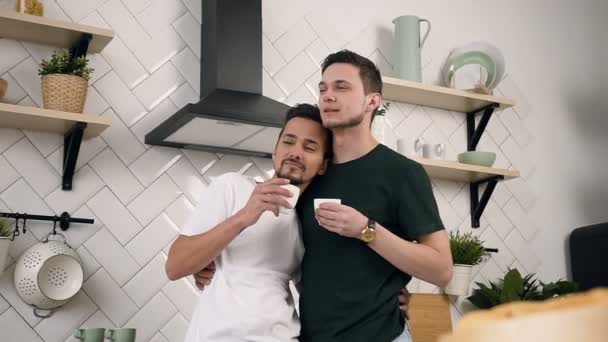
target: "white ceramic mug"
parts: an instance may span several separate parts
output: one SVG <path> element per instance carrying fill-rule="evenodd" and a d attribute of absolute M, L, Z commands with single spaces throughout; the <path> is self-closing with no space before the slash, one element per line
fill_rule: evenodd
<path fill-rule="evenodd" d="M 417 156 L 418 154 L 417 150 L 423 141 L 419 138 L 415 139 L 409 138 L 399 138 L 396 143 L 397 152 L 404 156 L 408 157 Z"/>
<path fill-rule="evenodd" d="M 437 159 L 444 160 L 445 158 L 445 153 L 446 151 L 445 144 L 425 144 L 423 145 L 422 146 L 422 154 L 423 158 L 432 159 Z"/>
<path fill-rule="evenodd" d="M 300 188 L 296 186 L 291 184 L 287 184 L 287 185 L 280 186 L 288 190 L 292 195 L 292 197 L 286 197 L 286 200 L 291 204 L 292 208 L 288 208 L 281 206 L 279 208 L 279 212 L 283 214 L 287 214 L 291 212 L 295 206 L 299 197 L 300 192 Z"/>
<path fill-rule="evenodd" d="M 334 203 L 341 204 L 341 199 L 322 198 L 318 198 L 314 199 L 314 208 L 316 211 L 319 207 L 321 203 Z"/>
<path fill-rule="evenodd" d="M 444 160 L 446 151 L 446 144 L 433 144 L 423 143 L 423 140 L 419 138 L 415 140 L 414 144 L 414 148 L 416 155 L 420 156 L 427 159 L 437 159 Z"/>

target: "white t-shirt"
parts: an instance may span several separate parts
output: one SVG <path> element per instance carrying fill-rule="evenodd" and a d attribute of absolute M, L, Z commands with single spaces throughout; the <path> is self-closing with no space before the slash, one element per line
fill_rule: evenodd
<path fill-rule="evenodd" d="M 276 218 L 272 212 L 264 212 L 257 223 L 247 228 L 225 248 L 215 261 L 216 271 L 210 286 L 206 287 L 199 297 L 186 337 L 186 342 L 218 341 L 222 342 L 261 341 L 296 341 L 300 331 L 300 327 L 288 283 L 298 274 L 304 250 L 299 225 L 295 210 L 288 214 L 281 214 Z M 216 178 L 202 195 L 199 204 L 181 233 L 185 235 L 195 235 L 209 230 L 229 217 L 245 206 L 256 184 L 253 178 L 234 173 L 228 173 Z"/>

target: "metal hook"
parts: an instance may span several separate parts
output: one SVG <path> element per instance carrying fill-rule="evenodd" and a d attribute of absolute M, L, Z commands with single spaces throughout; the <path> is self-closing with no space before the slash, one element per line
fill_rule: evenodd
<path fill-rule="evenodd" d="M 27 213 L 24 213 L 22 219 L 23 217 L 23 228 L 22 226 L 23 234 L 27 233 L 26 232 L 26 225 L 27 217 Z"/>
<path fill-rule="evenodd" d="M 19 231 L 19 227 L 18 222 L 19 224 L 19 219 L 18 216 L 15 220 L 15 228 L 13 232 L 13 237 L 12 235 L 11 241 L 14 241 L 16 237 L 20 235 Z M 17 213 L 16 213 L 17 215 L 19 214 Z"/>
<path fill-rule="evenodd" d="M 55 214 L 53 222 L 53 229 L 52 234 L 55 235 L 57 234 L 56 230 L 57 220 L 59 219 Z"/>

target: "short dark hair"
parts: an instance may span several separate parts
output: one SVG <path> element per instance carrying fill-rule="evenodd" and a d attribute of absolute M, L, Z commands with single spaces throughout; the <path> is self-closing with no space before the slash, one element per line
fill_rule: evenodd
<path fill-rule="evenodd" d="M 323 124 L 319 108 L 318 106 L 309 104 L 296 104 L 287 111 L 284 122 L 283 127 L 279 134 L 279 140 L 282 135 L 285 127 L 290 120 L 294 118 L 302 118 L 317 122 L 323 127 Z M 329 129 L 324 128 L 327 133 L 327 140 L 325 146 L 325 158 L 329 159 L 333 157 L 333 149 L 332 134 Z"/>
<path fill-rule="evenodd" d="M 331 54 L 326 57 L 322 63 L 322 73 L 324 73 L 327 68 L 333 64 L 338 63 L 344 63 L 352 65 L 359 69 L 359 74 L 363 84 L 365 94 L 376 93 L 382 94 L 382 84 L 381 73 L 375 64 L 370 60 L 354 52 L 345 49 Z M 378 108 L 375 109 L 372 116 L 372 122 L 377 112 Z"/>

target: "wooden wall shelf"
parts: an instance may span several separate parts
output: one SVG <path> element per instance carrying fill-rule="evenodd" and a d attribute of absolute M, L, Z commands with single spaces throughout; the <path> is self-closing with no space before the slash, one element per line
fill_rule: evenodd
<path fill-rule="evenodd" d="M 457 112 L 466 113 L 467 143 L 467 151 L 475 151 L 483 133 L 494 111 L 508 108 L 516 105 L 513 101 L 503 97 L 473 93 L 473 92 L 383 76 L 383 94 L 385 99 Z M 431 177 L 469 183 L 471 203 L 471 226 L 477 229 L 480 225 L 479 220 L 498 181 L 519 177 L 519 172 L 457 163 L 458 162 L 417 159 Z M 480 198 L 479 187 L 487 182 L 487 186 Z M 479 123 L 475 123 L 477 114 L 482 114 Z"/>
<path fill-rule="evenodd" d="M 63 174 L 62 181 L 62 190 L 72 190 L 72 180 L 82 140 L 98 136 L 107 128 L 111 126 L 111 119 L 98 117 L 89 115 L 50 110 L 35 107 L 31 107 L 0 103 L 0 127 L 5 128 L 15 128 L 58 133 L 64 136 Z"/>
<path fill-rule="evenodd" d="M 84 139 L 87 139 L 98 136 L 104 130 L 110 126 L 111 122 L 110 118 L 104 118 L 83 114 L 72 113 L 43 109 L 44 108 L 22 106 L 0 103 L 0 127 L 9 128 L 17 128 L 34 130 L 52 132 L 64 135 L 70 131 L 76 123 L 82 122 L 87 124 L 87 128 L 84 133 Z"/>
<path fill-rule="evenodd" d="M 385 99 L 401 102 L 437 108 L 451 111 L 468 113 L 477 111 L 491 104 L 498 104 L 500 109 L 505 109 L 513 106 L 514 102 L 507 98 L 489 95 L 484 95 L 462 90 L 433 85 L 429 85 L 417 82 L 383 76 L 383 94 Z"/>
<path fill-rule="evenodd" d="M 113 32 L 107 29 L 48 18 L 35 16 L 6 10 L 0 10 L 0 37 L 31 42 L 65 48 L 71 48 L 77 45 L 83 35 L 91 35 L 91 40 L 89 43 L 89 51 L 97 53 L 102 51 L 105 46 L 113 39 Z"/>
<path fill-rule="evenodd" d="M 501 169 L 460 163 L 455 161 L 435 160 L 420 158 L 410 158 L 421 164 L 425 169 L 428 175 L 433 178 L 469 183 L 476 182 L 496 176 L 502 176 L 504 180 L 516 178 L 520 176 L 519 172 L 514 170 Z"/>

